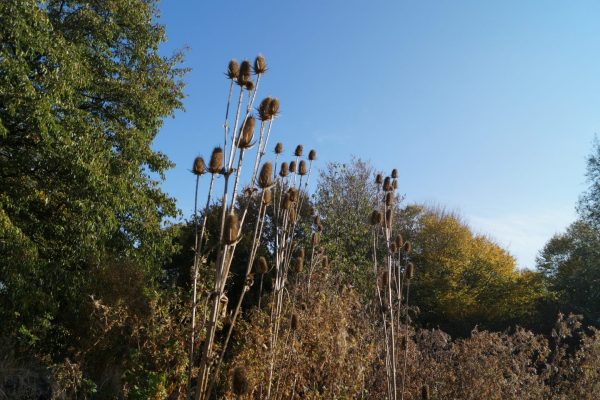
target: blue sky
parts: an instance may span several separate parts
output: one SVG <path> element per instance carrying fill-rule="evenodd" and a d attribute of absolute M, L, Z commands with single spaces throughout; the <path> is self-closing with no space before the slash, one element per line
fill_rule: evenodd
<path fill-rule="evenodd" d="M 274 95 L 281 99 L 281 116 L 274 124 L 272 140 L 286 143 L 289 151 L 297 142 L 318 150 L 321 167 L 327 161 L 348 161 L 353 154 L 369 161 L 382 170 L 400 169 L 399 188 L 409 202 L 423 202 L 460 212 L 475 231 L 487 234 L 513 253 L 521 267 L 533 267 L 535 256 L 552 235 L 563 230 L 575 217 L 574 205 L 585 186 L 585 160 L 600 125 L 600 3 L 553 1 L 277 1 L 261 2 L 164 0 L 161 4 L 161 22 L 166 25 L 169 40 L 162 50 L 165 54 L 188 47 L 185 65 L 193 70 L 187 75 L 185 110 L 166 122 L 153 147 L 167 154 L 178 165 L 168 173 L 163 188 L 175 198 L 186 217 L 193 208 L 193 177 L 188 170 L 195 155 L 207 155 L 220 142 L 228 83 L 222 75 L 230 58 L 252 58 L 260 52 L 266 56 L 270 69 L 261 85 L 259 96 Z"/>

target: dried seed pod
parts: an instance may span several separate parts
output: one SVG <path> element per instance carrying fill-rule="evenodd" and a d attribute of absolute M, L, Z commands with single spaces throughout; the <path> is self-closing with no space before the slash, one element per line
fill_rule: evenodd
<path fill-rule="evenodd" d="M 304 263 L 304 258 L 302 257 L 297 257 L 294 261 L 293 267 L 293 271 L 298 274 L 298 273 L 302 272 Z"/>
<path fill-rule="evenodd" d="M 290 173 L 295 173 L 296 171 L 296 161 L 291 161 L 289 164 L 289 169 Z"/>
<path fill-rule="evenodd" d="M 261 102 L 258 108 L 259 118 L 263 121 L 267 121 L 271 119 L 272 117 L 271 109 L 270 105 L 272 101 L 272 97 L 265 97 Z"/>
<path fill-rule="evenodd" d="M 308 158 L 311 162 L 312 161 L 316 160 L 316 151 L 313 149 L 309 151 Z"/>
<path fill-rule="evenodd" d="M 398 187 L 398 183 L 396 179 L 394 179 L 392 183 L 392 187 L 395 191 Z"/>
<path fill-rule="evenodd" d="M 237 79 L 237 77 L 239 73 L 239 66 L 238 62 L 234 59 L 233 59 L 228 63 L 228 68 L 226 74 L 228 78 L 232 80 Z"/>
<path fill-rule="evenodd" d="M 298 172 L 300 176 L 303 176 L 307 174 L 307 168 L 305 160 L 300 160 L 299 165 L 299 170 Z"/>
<path fill-rule="evenodd" d="M 245 149 L 250 147 L 253 136 L 254 135 L 255 119 L 253 116 L 249 116 L 242 125 L 239 136 L 237 147 L 241 149 Z"/>
<path fill-rule="evenodd" d="M 318 214 L 314 216 L 313 222 L 315 225 L 319 225 L 321 222 L 320 216 Z"/>
<path fill-rule="evenodd" d="M 392 206 L 393 200 L 393 194 L 391 192 L 387 192 L 385 196 L 385 203 L 387 207 L 388 207 Z"/>
<path fill-rule="evenodd" d="M 251 77 L 251 66 L 249 61 L 248 60 L 244 60 L 240 65 L 239 72 L 238 71 L 237 81 L 238 85 L 244 87 L 250 79 Z"/>
<path fill-rule="evenodd" d="M 258 75 L 258 74 L 262 74 L 266 72 L 267 71 L 267 67 L 265 58 L 263 55 L 259 54 L 255 59 L 254 64 L 254 73 Z"/>
<path fill-rule="evenodd" d="M 245 88 L 247 91 L 251 91 L 255 89 L 254 88 L 255 86 L 253 81 L 251 80 L 250 80 L 246 83 Z"/>
<path fill-rule="evenodd" d="M 281 154 L 283 151 L 283 144 L 280 142 L 278 142 L 275 147 L 275 154 Z"/>
<path fill-rule="evenodd" d="M 391 173 L 391 178 L 395 179 L 398 178 L 398 173 L 397 169 L 394 168 Z"/>
<path fill-rule="evenodd" d="M 376 225 L 381 224 L 383 220 L 383 216 L 382 213 L 377 210 L 373 210 L 373 211 L 370 218 L 371 225 Z"/>
<path fill-rule="evenodd" d="M 239 236 L 239 220 L 237 215 L 233 212 L 228 214 L 225 220 L 224 233 L 224 239 L 225 243 L 230 245 L 236 242 Z"/>
<path fill-rule="evenodd" d="M 279 113 L 279 109 L 280 105 L 279 100 L 276 98 L 272 98 L 270 103 L 269 104 L 269 112 L 271 116 L 271 118 L 273 118 L 277 117 Z"/>
<path fill-rule="evenodd" d="M 304 258 L 305 256 L 305 252 L 304 248 L 300 248 L 298 251 L 297 257 Z"/>
<path fill-rule="evenodd" d="M 421 392 L 421 399 L 424 400 L 430 400 L 429 386 L 426 384 L 425 383 L 422 387 Z"/>
<path fill-rule="evenodd" d="M 402 236 L 399 234 L 397 234 L 395 238 L 395 243 L 398 249 L 399 250 L 403 248 L 404 244 L 404 242 Z"/>
<path fill-rule="evenodd" d="M 211 155 L 209 166 L 209 172 L 212 174 L 217 174 L 221 172 L 222 168 L 223 154 L 223 150 L 219 147 L 215 147 Z"/>
<path fill-rule="evenodd" d="M 317 232 L 313 232 L 312 236 L 311 241 L 312 246 L 314 247 L 318 245 L 320 241 L 320 234 Z"/>
<path fill-rule="evenodd" d="M 391 182 L 391 178 L 390 177 L 386 177 L 384 180 L 383 185 L 383 189 L 384 191 L 388 191 L 392 190 Z"/>
<path fill-rule="evenodd" d="M 286 210 L 290 209 L 292 202 L 290 199 L 289 193 L 285 193 L 285 194 L 281 200 L 281 206 L 280 204 L 281 209 Z"/>
<path fill-rule="evenodd" d="M 403 250 L 405 253 L 410 253 L 412 249 L 412 246 L 410 242 L 408 241 L 407 241 L 404 243 Z"/>
<path fill-rule="evenodd" d="M 205 170 L 205 165 L 204 160 L 203 158 L 199 156 L 194 159 L 193 167 L 192 171 L 195 175 L 199 176 L 203 175 L 206 171 Z"/>
<path fill-rule="evenodd" d="M 259 175 L 258 182 L 258 186 L 262 189 L 264 189 L 268 187 L 272 184 L 272 177 L 273 173 L 272 168 L 272 164 L 269 162 L 265 162 L 262 167 Z"/>
<path fill-rule="evenodd" d="M 412 262 L 408 262 L 408 263 L 406 266 L 405 275 L 407 279 L 411 279 L 414 277 L 415 267 L 413 263 Z"/>
<path fill-rule="evenodd" d="M 262 204 L 266 206 L 272 203 L 273 198 L 272 191 L 269 189 L 265 189 L 264 191 L 263 189 Z"/>
<path fill-rule="evenodd" d="M 289 165 L 285 162 L 283 162 L 280 167 L 280 171 L 279 174 L 282 178 L 288 176 L 289 171 L 288 166 Z"/>
<path fill-rule="evenodd" d="M 298 201 L 298 190 L 295 188 L 290 188 L 288 191 L 290 199 L 290 201 L 294 203 Z"/>
<path fill-rule="evenodd" d="M 236 367 L 233 372 L 232 379 L 232 390 L 236 396 L 242 396 L 248 393 L 249 389 L 249 382 L 246 375 L 246 370 L 242 367 Z"/>
<path fill-rule="evenodd" d="M 301 157 L 303 153 L 303 146 L 298 144 L 295 150 L 294 155 L 298 157 Z"/>
<path fill-rule="evenodd" d="M 387 217 L 385 218 L 386 226 L 387 228 L 391 228 L 392 224 L 393 214 L 393 212 L 391 208 L 387 210 L 385 216 Z"/>
<path fill-rule="evenodd" d="M 378 185 L 382 184 L 383 182 L 383 178 L 381 174 L 377 174 L 375 179 L 375 183 Z"/>
<path fill-rule="evenodd" d="M 268 270 L 268 264 L 265 257 L 262 256 L 258 259 L 257 264 L 257 269 L 258 273 L 263 274 L 267 272 Z"/>
<path fill-rule="evenodd" d="M 396 254 L 398 250 L 398 249 L 395 242 L 392 242 L 390 245 L 390 251 L 392 254 Z"/>
<path fill-rule="evenodd" d="M 299 323 L 299 317 L 294 312 L 291 317 L 290 326 L 291 330 L 293 330 L 294 331 L 298 329 Z"/>

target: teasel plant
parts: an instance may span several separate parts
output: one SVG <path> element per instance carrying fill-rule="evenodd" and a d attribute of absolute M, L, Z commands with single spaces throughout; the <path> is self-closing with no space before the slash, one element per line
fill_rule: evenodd
<path fill-rule="evenodd" d="M 398 396 L 399 356 L 398 339 L 402 332 L 401 314 L 405 315 L 403 338 L 404 350 L 404 362 L 402 370 L 402 386 L 400 397 L 404 399 L 408 345 L 408 328 L 409 324 L 408 301 L 410 282 L 414 275 L 414 265 L 408 260 L 411 247 L 410 242 L 405 242 L 400 234 L 394 235 L 394 212 L 397 199 L 396 193 L 398 173 L 395 168 L 390 175 L 384 178 L 381 174 L 376 174 L 375 181 L 377 189 L 375 208 L 370 215 L 370 223 L 373 228 L 372 236 L 373 244 L 373 273 L 375 284 L 375 295 L 378 303 L 381 316 L 384 338 L 386 377 L 387 381 L 388 399 L 396 400 Z M 380 263 L 378 252 L 380 245 L 384 247 L 384 254 Z"/>

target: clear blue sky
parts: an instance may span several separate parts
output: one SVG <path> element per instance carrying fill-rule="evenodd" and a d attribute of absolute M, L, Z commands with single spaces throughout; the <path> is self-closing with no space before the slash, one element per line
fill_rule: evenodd
<path fill-rule="evenodd" d="M 185 110 L 166 122 L 154 145 L 178 165 L 168 173 L 164 189 L 176 198 L 186 218 L 193 208 L 193 178 L 188 169 L 197 154 L 208 156 L 212 147 L 219 144 L 228 83 L 222 75 L 230 58 L 252 58 L 261 51 L 270 67 L 258 96 L 275 95 L 281 99 L 281 116 L 274 125 L 273 140 L 317 149 L 321 165 L 328 161 L 346 161 L 354 154 L 387 171 L 396 166 L 400 172 L 400 190 L 410 202 L 426 202 L 460 212 L 476 231 L 488 234 L 514 254 L 520 266 L 533 268 L 535 256 L 553 234 L 562 230 L 575 218 L 574 206 L 585 185 L 585 159 L 600 125 L 600 2 L 582 1 L 274 1 L 162 1 L 161 22 L 166 25 L 169 42 L 162 48 L 166 55 L 174 49 L 188 47 L 185 66 L 193 69 L 187 76 Z"/>

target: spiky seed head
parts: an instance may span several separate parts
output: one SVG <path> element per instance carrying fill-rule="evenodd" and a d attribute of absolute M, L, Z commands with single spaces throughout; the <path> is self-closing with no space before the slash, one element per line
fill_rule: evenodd
<path fill-rule="evenodd" d="M 287 210 L 290 209 L 292 202 L 290 199 L 290 197 L 289 193 L 285 193 L 285 194 L 281 200 L 281 207 L 283 210 Z"/>
<path fill-rule="evenodd" d="M 397 234 L 395 238 L 395 243 L 398 249 L 399 250 L 403 248 L 404 244 L 403 238 L 402 238 L 401 234 Z"/>
<path fill-rule="evenodd" d="M 257 270 L 259 274 L 263 274 L 267 272 L 268 270 L 268 264 L 266 259 L 264 256 L 260 256 L 257 262 Z"/>
<path fill-rule="evenodd" d="M 263 189 L 269 187 L 272 183 L 273 168 L 271 163 L 269 162 L 265 162 L 262 167 L 259 175 L 258 182 L 258 186 Z"/>
<path fill-rule="evenodd" d="M 298 144 L 295 150 L 294 155 L 298 157 L 301 157 L 303 153 L 303 146 Z"/>
<path fill-rule="evenodd" d="M 312 246 L 314 247 L 318 245 L 320 241 L 320 234 L 317 232 L 313 232 L 312 236 L 311 241 Z"/>
<path fill-rule="evenodd" d="M 265 97 L 261 102 L 258 108 L 258 110 L 259 116 L 262 121 L 267 121 L 271 119 L 272 118 L 271 109 L 270 105 L 272 101 L 272 97 Z"/>
<path fill-rule="evenodd" d="M 240 129 L 240 134 L 237 147 L 241 149 L 245 149 L 250 147 L 254 133 L 255 122 L 255 118 L 253 116 L 249 116 L 242 125 Z"/>
<path fill-rule="evenodd" d="M 387 192 L 385 196 L 385 203 L 387 207 L 388 207 L 392 206 L 393 200 L 393 194 L 391 192 Z"/>
<path fill-rule="evenodd" d="M 383 219 L 382 213 L 377 210 L 373 210 L 372 214 L 371 212 L 370 221 L 371 225 L 377 225 L 382 223 Z"/>
<path fill-rule="evenodd" d="M 291 161 L 289 165 L 289 169 L 290 173 L 295 173 L 296 171 L 296 161 Z"/>
<path fill-rule="evenodd" d="M 283 151 L 283 144 L 280 142 L 278 142 L 275 147 L 275 154 L 281 154 Z"/>
<path fill-rule="evenodd" d="M 299 323 L 299 318 L 297 314 L 293 313 L 291 317 L 290 326 L 291 330 L 295 331 L 296 330 L 298 329 Z"/>
<path fill-rule="evenodd" d="M 292 188 L 289 189 L 288 192 L 291 202 L 295 203 L 298 199 L 298 191 L 297 189 L 292 187 Z"/>
<path fill-rule="evenodd" d="M 392 254 L 396 254 L 397 253 L 397 249 L 398 249 L 395 242 L 392 242 L 390 246 L 390 250 Z"/>
<path fill-rule="evenodd" d="M 322 232 L 323 230 L 323 225 L 319 223 L 317 226 L 317 230 L 318 232 Z"/>
<path fill-rule="evenodd" d="M 251 77 L 251 66 L 249 61 L 248 60 L 244 60 L 240 65 L 237 80 L 238 85 L 244 87 L 250 79 Z"/>
<path fill-rule="evenodd" d="M 425 383 L 422 387 L 421 392 L 421 399 L 424 400 L 430 400 L 429 386 L 426 384 Z"/>
<path fill-rule="evenodd" d="M 265 57 L 261 54 L 260 54 L 255 58 L 254 65 L 254 73 L 258 75 L 258 74 L 262 74 L 266 72 L 267 71 L 267 67 Z"/>
<path fill-rule="evenodd" d="M 305 257 L 305 251 L 303 247 L 298 250 L 297 257 L 305 258 L 303 257 Z"/>
<path fill-rule="evenodd" d="M 293 270 L 295 273 L 299 273 L 302 272 L 304 263 L 304 258 L 302 257 L 297 257 L 294 262 L 293 266 Z"/>
<path fill-rule="evenodd" d="M 272 98 L 271 102 L 269 104 L 269 112 L 271 116 L 271 118 L 274 118 L 278 116 L 279 112 L 280 104 L 278 99 L 276 98 Z"/>
<path fill-rule="evenodd" d="M 240 68 L 238 63 L 237 60 L 233 59 L 228 63 L 228 68 L 226 74 L 228 78 L 232 80 L 237 79 L 238 73 L 239 75 L 239 70 Z"/>
<path fill-rule="evenodd" d="M 383 182 L 383 178 L 381 174 L 377 174 L 375 179 L 375 183 L 378 185 L 381 185 Z"/>
<path fill-rule="evenodd" d="M 316 160 L 316 151 L 313 149 L 312 149 L 309 151 L 308 158 L 311 162 L 312 161 Z"/>
<path fill-rule="evenodd" d="M 196 175 L 199 176 L 203 175 L 206 171 L 205 170 L 205 166 L 204 159 L 199 156 L 194 159 L 194 160 L 192 172 Z"/>
<path fill-rule="evenodd" d="M 392 224 L 393 214 L 393 212 L 391 208 L 387 210 L 385 216 L 387 217 L 385 218 L 386 226 L 387 228 L 391 228 Z"/>
<path fill-rule="evenodd" d="M 288 166 L 287 162 L 283 162 L 280 167 L 280 171 L 279 174 L 282 178 L 287 176 L 289 172 Z"/>
<path fill-rule="evenodd" d="M 388 285 L 388 273 L 384 270 L 386 269 L 382 269 L 379 271 L 378 278 L 378 283 L 380 287 L 387 287 Z"/>
<path fill-rule="evenodd" d="M 383 190 L 386 191 L 390 191 L 392 188 L 391 183 L 391 179 L 389 176 L 385 178 L 383 184 Z"/>
<path fill-rule="evenodd" d="M 248 393 L 249 389 L 249 381 L 248 381 L 245 368 L 240 366 L 235 368 L 233 372 L 232 379 L 232 389 L 235 395 L 242 396 Z"/>
<path fill-rule="evenodd" d="M 251 91 L 254 90 L 255 85 L 253 81 L 251 80 L 250 80 L 246 83 L 245 88 L 247 91 Z"/>
<path fill-rule="evenodd" d="M 395 191 L 398 187 L 398 183 L 397 179 L 394 179 L 392 183 L 392 187 Z"/>
<path fill-rule="evenodd" d="M 395 179 L 398 178 L 398 173 L 397 169 L 394 168 L 391 173 L 391 178 Z"/>
<path fill-rule="evenodd" d="M 307 168 L 305 160 L 300 160 L 299 165 L 299 172 L 298 172 L 300 176 L 303 176 L 307 174 Z"/>
<path fill-rule="evenodd" d="M 405 271 L 406 277 L 407 279 L 411 279 L 414 277 L 415 267 L 413 263 L 409 261 L 406 267 L 406 273 Z"/>
<path fill-rule="evenodd" d="M 228 214 L 225 221 L 224 232 L 224 237 L 225 243 L 230 245 L 234 243 L 238 239 L 239 233 L 239 220 L 237 214 L 233 213 Z"/>
<path fill-rule="evenodd" d="M 405 253 L 410 253 L 412 249 L 412 246 L 410 242 L 408 241 L 407 241 L 404 243 L 403 250 Z"/>
<path fill-rule="evenodd" d="M 317 213 L 314 217 L 313 222 L 315 225 L 319 225 L 321 221 L 320 217 Z"/>
<path fill-rule="evenodd" d="M 322 262 L 323 266 L 323 267 L 328 268 L 329 266 L 329 260 L 328 256 L 323 256 Z"/>
<path fill-rule="evenodd" d="M 267 206 L 268 205 L 272 203 L 273 198 L 272 191 L 269 189 L 265 189 L 264 191 L 263 189 L 263 194 L 262 199 L 263 205 Z"/>
<path fill-rule="evenodd" d="M 212 174 L 216 174 L 220 173 L 222 168 L 223 154 L 223 150 L 219 147 L 215 147 L 212 152 L 209 165 L 209 172 Z"/>

